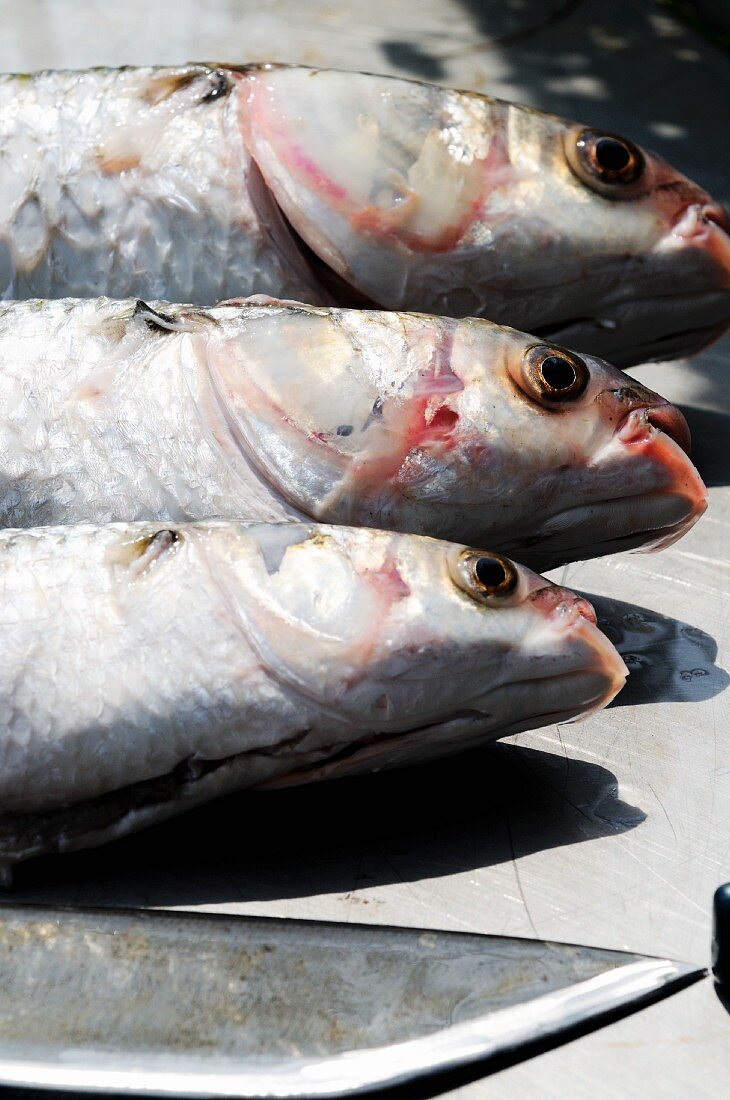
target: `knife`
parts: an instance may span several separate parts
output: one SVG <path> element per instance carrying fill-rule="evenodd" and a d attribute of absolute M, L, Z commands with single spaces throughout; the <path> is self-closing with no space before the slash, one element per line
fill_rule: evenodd
<path fill-rule="evenodd" d="M 321 1097 L 354 1093 L 430 1075 L 519 1049 L 609 1014 L 613 1017 L 702 977 L 702 968 L 661 958 L 548 941 L 416 929 L 147 910 L 57 908 L 0 904 L 0 1083 L 69 1089 L 192 1097 Z"/>

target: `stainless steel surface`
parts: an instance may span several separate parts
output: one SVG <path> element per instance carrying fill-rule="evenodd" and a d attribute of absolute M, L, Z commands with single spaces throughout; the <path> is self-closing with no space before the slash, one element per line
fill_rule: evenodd
<path fill-rule="evenodd" d="M 599 610 L 622 632 L 633 675 L 617 706 L 582 725 L 549 729 L 431 768 L 299 791 L 234 799 L 107 851 L 23 870 L 16 900 L 175 907 L 417 926 L 571 940 L 709 963 L 712 891 L 730 876 L 730 716 L 728 712 L 730 463 L 729 344 L 726 340 L 691 363 L 640 367 L 635 374 L 684 407 L 693 430 L 696 460 L 710 486 L 710 510 L 689 537 L 660 556 L 629 555 L 571 567 L 558 577 L 603 599 Z M 130 1 L 120 6 L 93 0 L 27 0 L 22 4 L 1 1 L 0 67 L 15 69 L 101 63 L 177 62 L 200 57 L 270 58 L 401 73 L 477 88 L 630 134 L 660 152 L 727 202 L 730 197 L 730 60 L 655 4 L 599 0 L 509 5 L 500 0 L 348 3 L 213 0 L 202 8 L 191 0 Z M 707 980 L 635 1015 L 457 1091 L 466 1100 L 532 1097 L 607 1100 L 650 1094 L 652 1098 L 725 1095 L 730 1074 L 730 1017 Z"/>
<path fill-rule="evenodd" d="M 668 960 L 532 940 L 341 924 L 121 910 L 73 910 L 0 906 L 0 1082 L 95 1090 L 195 1096 L 332 1096 L 400 1082 L 520 1047 L 660 993 L 700 975 L 695 968 Z"/>

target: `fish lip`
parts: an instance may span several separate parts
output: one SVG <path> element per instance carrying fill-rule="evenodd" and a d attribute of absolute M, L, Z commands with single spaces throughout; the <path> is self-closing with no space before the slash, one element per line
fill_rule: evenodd
<path fill-rule="evenodd" d="M 586 703 L 555 711 L 535 711 L 519 718 L 514 724 L 521 730 L 536 728 L 557 721 L 577 721 L 589 717 L 607 706 L 623 688 L 630 673 L 622 657 L 599 627 L 582 619 L 582 627 L 578 630 L 583 636 L 583 640 L 593 651 L 598 661 L 563 673 L 557 673 L 511 681 L 501 686 L 510 689 L 530 688 L 545 682 L 559 680 L 568 684 L 571 679 L 586 676 L 601 676 L 605 682 L 605 687 Z M 509 726 L 498 737 L 503 737 L 518 731 Z"/>
<path fill-rule="evenodd" d="M 581 626 L 580 620 L 587 621 L 592 627 L 597 627 L 597 615 L 589 601 L 569 590 L 551 583 L 531 591 L 526 601 L 547 617 L 552 627 L 556 627 L 562 632 Z"/>
<path fill-rule="evenodd" d="M 650 553 L 666 549 L 683 537 L 701 517 L 707 509 L 708 503 L 706 496 L 702 499 L 697 501 L 692 509 L 685 518 L 676 523 L 657 530 L 657 539 L 652 539 L 633 549 L 634 553 Z"/>
<path fill-rule="evenodd" d="M 678 237 L 689 242 L 696 241 L 701 242 L 707 238 L 709 234 L 716 232 L 715 227 L 727 237 L 730 236 L 730 221 L 723 207 L 719 203 L 711 202 L 707 203 L 695 202 L 685 207 L 681 212 L 671 228 L 671 236 Z"/>
<path fill-rule="evenodd" d="M 689 459 L 691 455 L 691 433 L 685 417 L 679 409 L 669 402 L 659 402 L 652 404 L 643 404 L 630 409 L 618 424 L 614 434 L 623 443 L 627 445 L 644 442 L 659 433 L 672 440 Z"/>
<path fill-rule="evenodd" d="M 672 405 L 667 403 L 656 406 L 634 409 L 629 412 L 614 435 L 625 448 L 638 447 L 648 460 L 666 471 L 668 482 L 647 495 L 667 495 L 679 497 L 687 502 L 688 511 L 684 519 L 690 521 L 687 530 L 705 510 L 707 501 L 707 489 L 689 456 L 689 428 L 682 414 Z M 671 434 L 666 430 L 668 418 L 661 410 L 673 410 L 675 415 L 668 425 L 674 429 Z"/>
<path fill-rule="evenodd" d="M 718 203 L 706 204 L 702 211 L 702 216 L 705 221 L 718 225 L 726 234 L 730 235 L 730 218 L 724 208 Z"/>
<path fill-rule="evenodd" d="M 722 275 L 721 285 L 725 288 L 730 287 L 730 225 L 727 214 L 719 204 L 713 202 L 705 203 L 696 202 L 686 206 L 668 232 L 657 245 L 654 251 L 659 254 L 673 251 L 678 248 L 697 248 L 706 252 L 713 262 L 715 267 Z"/>

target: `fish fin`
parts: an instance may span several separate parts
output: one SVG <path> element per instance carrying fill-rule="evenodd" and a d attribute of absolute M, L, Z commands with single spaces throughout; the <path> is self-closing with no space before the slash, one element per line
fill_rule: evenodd
<path fill-rule="evenodd" d="M 155 106 L 178 93 L 195 85 L 197 103 L 208 103 L 229 95 L 234 87 L 233 79 L 223 67 L 192 65 L 172 70 L 163 70 L 154 74 L 146 84 L 140 97 L 151 106 Z"/>
<path fill-rule="evenodd" d="M 107 557 L 111 564 L 122 567 L 134 578 L 144 575 L 161 560 L 165 560 L 180 547 L 183 537 L 176 527 L 162 527 L 153 533 L 131 540 L 123 538 L 109 550 Z"/>
<path fill-rule="evenodd" d="M 205 311 L 192 309 L 176 314 L 171 314 L 157 310 L 139 298 L 134 305 L 133 318 L 141 318 L 150 330 L 161 332 L 182 332 L 193 331 L 206 321 L 215 322 Z"/>

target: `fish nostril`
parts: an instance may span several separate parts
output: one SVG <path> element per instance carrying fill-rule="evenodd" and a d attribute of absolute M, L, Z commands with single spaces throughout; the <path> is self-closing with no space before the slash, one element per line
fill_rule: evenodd
<path fill-rule="evenodd" d="M 558 616 L 565 617 L 566 622 L 575 622 L 575 612 L 593 625 L 597 625 L 597 617 L 594 609 L 589 601 L 560 586 L 550 584 L 531 593 L 530 598 L 531 602 L 543 612 L 551 616 Z"/>
<path fill-rule="evenodd" d="M 663 432 L 675 441 L 682 450 L 689 456 L 691 452 L 691 436 L 689 427 L 683 414 L 674 406 L 670 404 L 666 404 L 655 407 L 646 410 L 647 419 L 652 426 Z"/>
<path fill-rule="evenodd" d="M 595 610 L 590 602 L 582 597 L 576 597 L 575 604 L 577 610 L 579 614 L 593 625 L 597 627 L 598 623 L 597 616 Z"/>
<path fill-rule="evenodd" d="M 702 220 L 716 225 L 727 234 L 730 234 L 730 219 L 723 207 L 718 204 L 712 204 L 702 208 L 701 213 Z"/>

